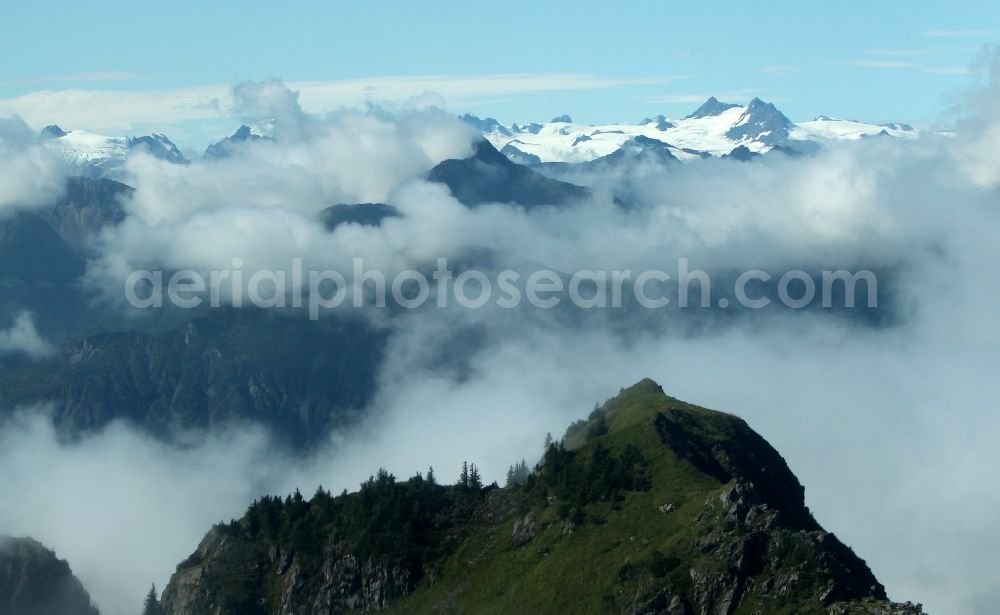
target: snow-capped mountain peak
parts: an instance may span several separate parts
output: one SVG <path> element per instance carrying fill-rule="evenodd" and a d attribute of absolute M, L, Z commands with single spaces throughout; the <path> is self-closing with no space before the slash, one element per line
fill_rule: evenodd
<path fill-rule="evenodd" d="M 43 145 L 58 155 L 72 167 L 75 173 L 84 177 L 122 179 L 125 159 L 134 151 L 144 151 L 153 156 L 172 163 L 183 164 L 188 162 L 174 143 L 163 133 L 154 133 L 148 136 L 130 137 L 112 137 L 79 130 L 65 131 L 56 125 L 50 125 L 41 131 L 40 138 Z"/>

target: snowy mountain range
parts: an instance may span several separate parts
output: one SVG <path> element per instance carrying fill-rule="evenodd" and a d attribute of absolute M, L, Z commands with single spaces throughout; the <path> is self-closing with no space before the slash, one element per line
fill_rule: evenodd
<path fill-rule="evenodd" d="M 906 123 L 877 124 L 820 116 L 810 121 L 794 123 L 772 104 L 755 98 L 745 105 L 722 102 L 712 97 L 690 114 L 677 120 L 662 115 L 646 118 L 635 124 L 588 125 L 574 122 L 569 115 L 561 115 L 548 122 L 506 126 L 494 119 L 465 114 L 460 119 L 476 128 L 497 149 L 513 162 L 526 165 L 541 165 L 547 163 L 619 163 L 637 158 L 667 161 L 727 156 L 743 160 L 774 150 L 804 153 L 814 150 L 823 142 L 877 136 L 914 139 L 920 134 Z M 90 178 L 122 179 L 125 160 L 133 151 L 142 150 L 171 163 L 185 164 L 189 162 L 174 143 L 164 134 L 134 137 L 116 137 L 99 135 L 80 130 L 66 131 L 52 124 L 41 131 L 42 142 L 70 164 L 78 175 Z M 232 135 L 209 146 L 202 156 L 207 160 L 227 158 L 249 142 L 271 139 L 266 130 L 242 125 Z"/>
<path fill-rule="evenodd" d="M 573 163 L 588 162 L 613 154 L 624 147 L 632 148 L 652 140 L 667 148 L 674 157 L 682 161 L 709 156 L 745 156 L 744 152 L 761 154 L 777 148 L 787 151 L 809 152 L 825 141 L 851 139 L 880 135 L 898 138 L 915 138 L 919 133 L 907 124 L 874 124 L 821 116 L 811 121 L 794 123 L 772 104 L 754 97 L 746 106 L 721 102 L 712 97 L 692 113 L 681 119 L 671 119 L 662 115 L 644 119 L 636 124 L 589 125 L 576 123 L 567 115 L 557 117 L 548 123 L 504 126 L 494 119 L 465 115 L 460 119 L 478 128 L 493 145 L 515 162 L 533 164 L 554 162 Z"/>

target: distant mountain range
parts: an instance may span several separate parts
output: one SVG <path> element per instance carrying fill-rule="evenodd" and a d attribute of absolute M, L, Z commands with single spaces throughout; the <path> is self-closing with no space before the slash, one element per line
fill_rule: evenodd
<path fill-rule="evenodd" d="M 709 156 L 726 156 L 739 147 L 754 153 L 765 153 L 775 148 L 791 151 L 809 152 L 824 142 L 834 140 L 850 140 L 879 135 L 901 138 L 916 138 L 919 133 L 910 126 L 902 123 L 876 124 L 821 116 L 811 121 L 794 123 L 771 103 L 754 98 L 746 105 L 720 102 L 712 96 L 695 111 L 681 119 L 671 119 L 662 115 L 646 118 L 636 124 L 589 125 L 576 123 L 567 115 L 560 116 L 547 123 L 505 126 L 492 118 L 483 119 L 467 114 L 460 118 L 480 130 L 491 143 L 514 161 L 524 164 L 557 162 L 568 163 L 589 162 L 612 154 L 641 137 L 664 143 L 678 160 L 687 161 Z"/>
<path fill-rule="evenodd" d="M 739 159 L 747 159 L 749 154 L 761 154 L 777 149 L 787 152 L 809 152 L 824 142 L 878 136 L 915 139 L 920 133 L 905 123 L 878 124 L 820 116 L 813 120 L 797 123 L 790 120 L 773 104 L 755 98 L 745 105 L 722 102 L 712 97 L 690 114 L 677 120 L 661 115 L 646 118 L 635 124 L 588 125 L 574 122 L 570 115 L 561 115 L 548 122 L 505 126 L 495 119 L 465 114 L 459 118 L 479 130 L 487 140 L 513 162 L 526 165 L 546 163 L 579 163 L 593 161 L 634 145 L 640 137 L 662 143 L 679 162 L 711 156 L 733 155 Z M 105 136 L 78 130 L 66 131 L 54 124 L 40 131 L 43 142 L 73 167 L 75 174 L 90 178 L 122 179 L 125 159 L 139 149 L 171 163 L 184 164 L 190 162 L 166 135 L 159 133 L 139 137 Z M 242 124 L 233 134 L 209 146 L 202 155 L 202 159 L 213 160 L 231 157 L 246 143 L 271 139 L 264 130 Z"/>

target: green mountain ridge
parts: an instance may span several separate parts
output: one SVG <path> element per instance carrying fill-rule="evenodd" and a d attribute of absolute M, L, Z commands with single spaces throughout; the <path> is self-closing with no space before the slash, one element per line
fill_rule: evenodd
<path fill-rule="evenodd" d="M 403 613 L 668 613 L 672 614 L 797 613 L 912 615 L 922 612 L 919 605 L 891 603 L 870 569 L 852 550 L 819 526 L 804 503 L 804 490 L 779 454 L 741 419 L 669 398 L 652 380 L 642 380 L 571 426 L 563 440 L 548 447 L 534 471 L 519 484 L 483 487 L 473 478 L 448 487 L 419 474 L 404 482 L 381 470 L 355 492 L 334 497 L 321 489 L 310 501 L 298 494 L 284 498 L 264 497 L 253 504 L 242 519 L 213 527 L 196 550 L 177 570 L 161 597 L 165 611 L 172 614 L 312 614 L 380 610 Z"/>

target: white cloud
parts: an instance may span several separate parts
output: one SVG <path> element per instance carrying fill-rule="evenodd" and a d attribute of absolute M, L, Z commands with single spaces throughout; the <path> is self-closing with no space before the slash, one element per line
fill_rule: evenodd
<path fill-rule="evenodd" d="M 21 312 L 8 329 L 0 329 L 0 356 L 11 354 L 17 354 L 22 353 L 34 359 L 44 358 L 52 354 L 55 350 L 51 345 L 41 338 L 36 328 L 32 314 L 25 312 Z"/>
<path fill-rule="evenodd" d="M 991 37 L 995 32 L 995 30 L 985 29 L 958 29 L 932 28 L 924 32 L 924 36 L 935 38 L 970 38 Z"/>
<path fill-rule="evenodd" d="M 0 202 L 0 219 L 16 210 L 35 207 L 49 204 L 63 192 L 66 170 L 63 165 L 57 158 L 38 143 L 36 134 L 18 116 L 0 119 Z"/>
<path fill-rule="evenodd" d="M 920 65 L 912 62 L 893 60 L 858 60 L 845 62 L 845 64 L 853 66 L 872 68 L 895 69 L 902 69 L 919 68 Z"/>
<path fill-rule="evenodd" d="M 126 81 L 142 78 L 140 74 L 124 71 L 98 71 L 94 72 L 83 72 L 49 75 L 45 75 L 23 79 L 0 81 L 0 85 L 17 84 L 62 83 L 84 83 Z"/>
<path fill-rule="evenodd" d="M 940 51 L 925 49 L 874 49 L 867 52 L 868 55 L 888 57 L 917 57 L 935 55 Z"/>
<path fill-rule="evenodd" d="M 976 68 L 968 66 L 952 66 L 948 67 L 930 67 L 922 69 L 924 73 L 946 75 L 969 75 L 980 74 L 982 71 Z"/>
<path fill-rule="evenodd" d="M 0 99 L 0 114 L 18 114 L 31 124 L 38 126 L 56 123 L 97 132 L 126 132 L 138 123 L 164 124 L 223 117 L 234 112 L 230 86 L 208 85 L 196 87 L 150 91 L 75 89 L 37 91 L 14 98 Z M 468 75 L 390 76 L 342 80 L 291 82 L 289 86 L 298 92 L 302 108 L 309 113 L 321 113 L 341 108 L 375 103 L 398 102 L 432 92 L 455 104 L 491 96 L 555 91 L 615 89 L 629 85 L 661 83 L 666 78 L 617 78 L 577 73 L 558 73 L 552 74 L 524 73 L 519 74 Z"/>
<path fill-rule="evenodd" d="M 760 67 L 758 70 L 763 73 L 770 74 L 784 75 L 793 74 L 800 70 L 797 66 L 782 64 L 770 64 Z"/>

